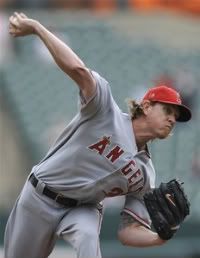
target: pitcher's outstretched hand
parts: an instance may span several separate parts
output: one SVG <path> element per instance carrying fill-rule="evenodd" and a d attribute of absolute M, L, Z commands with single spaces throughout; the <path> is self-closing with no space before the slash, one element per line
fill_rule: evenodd
<path fill-rule="evenodd" d="M 9 19 L 9 32 L 13 37 L 17 37 L 30 35 L 35 33 L 35 25 L 37 22 L 38 21 L 29 18 L 23 13 L 19 13 L 15 12 Z"/>

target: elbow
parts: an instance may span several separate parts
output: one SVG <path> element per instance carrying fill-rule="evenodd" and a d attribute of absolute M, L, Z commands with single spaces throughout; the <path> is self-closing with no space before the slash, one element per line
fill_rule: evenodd
<path fill-rule="evenodd" d="M 117 234 L 118 238 L 118 239 L 122 245 L 126 246 L 130 246 L 129 245 L 126 232 L 124 232 L 126 231 L 122 229 L 118 231 L 118 236 Z"/>
<path fill-rule="evenodd" d="M 167 242 L 167 240 L 164 240 L 159 237 L 159 240 L 157 242 L 157 246 L 161 246 Z"/>
<path fill-rule="evenodd" d="M 82 77 L 86 76 L 84 75 L 87 74 L 88 70 L 86 66 L 83 64 L 77 64 L 71 67 L 71 73 L 72 73 L 77 76 Z"/>
<path fill-rule="evenodd" d="M 119 229 L 118 234 L 118 238 L 122 245 L 126 246 L 137 247 L 143 247 L 144 241 L 144 236 L 141 236 L 141 232 L 143 227 L 139 226 L 141 225 L 137 223 L 134 223 L 130 225 L 123 228 Z"/>
<path fill-rule="evenodd" d="M 80 60 L 76 60 L 66 61 L 68 59 L 63 56 L 55 58 L 55 60 L 57 64 L 63 72 L 64 72 L 73 79 L 77 77 L 78 75 L 79 77 L 82 76 L 84 74 L 86 69 L 87 69 L 84 63 Z"/>
<path fill-rule="evenodd" d="M 160 238 L 157 233 L 155 233 L 141 226 L 142 227 L 126 227 L 118 231 L 118 238 L 121 243 L 125 246 L 138 247 L 142 248 L 141 247 L 160 246 L 162 245 L 167 241 Z"/>
<path fill-rule="evenodd" d="M 86 80 L 86 79 L 88 76 L 89 72 L 87 67 L 83 64 L 83 65 L 81 64 L 79 65 L 75 65 L 71 67 L 69 72 L 70 76 L 73 80 L 77 82 L 81 82 L 85 80 Z"/>

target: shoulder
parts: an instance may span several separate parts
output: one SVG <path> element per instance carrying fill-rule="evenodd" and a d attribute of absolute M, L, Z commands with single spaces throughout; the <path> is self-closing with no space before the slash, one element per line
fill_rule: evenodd
<path fill-rule="evenodd" d="M 97 84 L 102 85 L 107 85 L 108 87 L 109 84 L 107 80 L 101 75 L 97 72 L 93 70 L 90 70 L 90 72 Z"/>

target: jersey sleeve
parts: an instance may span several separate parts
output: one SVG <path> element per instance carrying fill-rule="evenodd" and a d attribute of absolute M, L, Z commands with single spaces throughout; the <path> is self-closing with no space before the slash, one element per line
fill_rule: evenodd
<path fill-rule="evenodd" d="M 139 222 L 146 227 L 149 228 L 151 227 L 151 220 L 149 215 L 142 198 L 135 198 L 132 194 L 131 196 L 130 194 L 126 196 L 125 204 L 123 209 L 122 213 L 124 212 L 128 214 L 134 218 L 135 220 Z"/>
<path fill-rule="evenodd" d="M 112 96 L 112 95 L 109 83 L 95 71 L 91 71 L 91 73 L 95 80 L 96 84 L 96 90 L 94 94 L 90 99 L 87 100 L 86 101 L 80 90 L 79 96 L 80 94 L 79 103 L 78 102 L 81 115 L 85 117 L 90 118 L 95 115 L 96 116 L 105 112 L 109 110 L 112 105 L 116 105 L 117 106 Z"/>
<path fill-rule="evenodd" d="M 124 206 L 123 211 L 131 216 L 136 220 L 145 226 L 149 228 L 151 227 L 151 220 L 143 199 L 144 194 L 150 190 L 150 189 L 155 188 L 155 170 L 152 162 L 149 158 L 146 164 L 146 172 L 144 173 L 145 181 L 144 179 L 144 184 L 142 188 L 139 192 L 135 193 L 130 193 L 126 195 L 125 203 Z"/>

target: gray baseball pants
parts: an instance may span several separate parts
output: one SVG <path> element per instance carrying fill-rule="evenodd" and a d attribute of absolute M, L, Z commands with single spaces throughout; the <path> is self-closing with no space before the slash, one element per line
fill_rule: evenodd
<path fill-rule="evenodd" d="M 35 189 L 28 180 L 15 204 L 7 222 L 5 233 L 4 244 L 5 258 L 45 258 L 49 256 L 53 249 L 58 238 L 62 238 L 71 245 L 77 251 L 77 258 L 101 258 L 101 255 L 99 243 L 99 236 L 101 225 L 102 215 L 95 205 L 84 205 L 71 208 L 67 208 L 59 204 L 47 197 L 41 194 L 43 184 L 39 184 Z"/>

